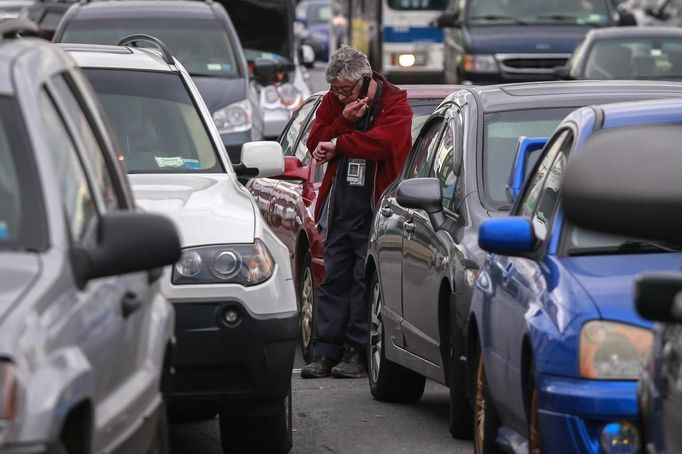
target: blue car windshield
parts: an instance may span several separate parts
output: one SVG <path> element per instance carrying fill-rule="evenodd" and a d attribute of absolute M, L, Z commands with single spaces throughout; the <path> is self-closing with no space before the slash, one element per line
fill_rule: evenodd
<path fill-rule="evenodd" d="M 475 0 L 468 3 L 467 22 L 474 25 L 514 24 L 527 25 L 550 24 L 596 25 L 604 25 L 609 23 L 609 13 L 606 4 L 607 0 Z"/>
<path fill-rule="evenodd" d="M 6 96 L 0 96 L 0 250 L 44 250 L 48 244 L 45 213 L 39 180 L 31 146 L 16 100 Z"/>
<path fill-rule="evenodd" d="M 228 32 L 218 20 L 206 19 L 136 19 L 101 19 L 73 20 L 68 23 L 61 41 L 70 43 L 117 44 L 123 37 L 140 33 L 151 35 L 163 41 L 176 59 L 180 61 L 187 71 L 194 76 L 223 77 L 240 77 L 240 72 L 235 55 L 234 47 L 230 40 Z"/>
<path fill-rule="evenodd" d="M 603 233 L 590 230 L 579 227 L 566 222 L 562 234 L 562 248 L 566 255 L 576 256 L 581 255 L 597 255 L 647 253 L 656 253 L 678 251 L 680 250 L 680 246 L 658 241 L 652 241 L 607 233 Z"/>

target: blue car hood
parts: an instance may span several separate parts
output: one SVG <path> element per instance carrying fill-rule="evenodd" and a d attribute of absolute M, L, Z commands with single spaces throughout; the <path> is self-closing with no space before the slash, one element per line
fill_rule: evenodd
<path fill-rule="evenodd" d="M 191 76 L 210 112 L 214 112 L 233 103 L 247 98 L 246 89 L 246 81 L 242 78 L 231 79 L 227 78 L 211 77 Z"/>
<path fill-rule="evenodd" d="M 634 305 L 634 281 L 636 276 L 644 272 L 680 270 L 682 266 L 682 253 L 652 253 L 650 254 L 568 257 L 560 259 L 561 263 L 587 293 L 592 300 L 603 319 L 615 320 L 642 326 L 652 325 L 637 315 Z"/>
<path fill-rule="evenodd" d="M 507 25 L 503 26 L 476 26 L 468 29 L 468 52 L 477 53 L 572 53 L 579 41 L 591 27 L 582 25 L 569 26 L 559 25 L 531 25 L 527 26 Z"/>

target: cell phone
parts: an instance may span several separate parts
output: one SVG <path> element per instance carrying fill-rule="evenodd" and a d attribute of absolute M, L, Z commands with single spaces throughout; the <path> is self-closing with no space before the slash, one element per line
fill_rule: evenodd
<path fill-rule="evenodd" d="M 363 81 L 360 90 L 358 98 L 358 100 L 363 99 L 367 96 L 368 91 L 370 82 L 371 81 L 371 77 L 367 76 L 363 76 Z"/>

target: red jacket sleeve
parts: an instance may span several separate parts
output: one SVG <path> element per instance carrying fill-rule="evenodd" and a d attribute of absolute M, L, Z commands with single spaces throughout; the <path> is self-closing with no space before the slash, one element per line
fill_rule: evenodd
<path fill-rule="evenodd" d="M 377 117 L 373 128 L 366 132 L 361 132 L 354 129 L 338 138 L 336 145 L 338 151 L 354 158 L 360 158 L 378 161 L 391 159 L 404 148 L 404 143 L 411 143 L 411 137 L 412 111 L 406 99 L 404 92 L 402 96 L 398 96 L 391 105 L 384 108 Z"/>
<path fill-rule="evenodd" d="M 320 141 L 328 141 L 354 130 L 354 125 L 343 117 L 342 113 L 343 109 L 343 105 L 333 94 L 327 93 L 323 98 L 320 105 L 317 110 L 315 120 L 311 129 L 306 144 L 311 153 Z"/>

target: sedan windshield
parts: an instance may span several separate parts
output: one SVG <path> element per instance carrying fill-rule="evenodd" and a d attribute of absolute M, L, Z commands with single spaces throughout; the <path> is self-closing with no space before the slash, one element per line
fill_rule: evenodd
<path fill-rule="evenodd" d="M 533 137 L 549 137 L 560 122 L 574 108 L 558 108 L 552 109 L 520 110 L 485 114 L 484 119 L 483 166 L 483 184 L 486 198 L 496 209 L 509 204 L 506 193 L 506 185 L 513 165 L 518 142 L 520 136 Z"/>
<path fill-rule="evenodd" d="M 470 3 L 467 16 L 468 22 L 474 25 L 485 25 L 505 23 L 528 25 L 533 24 L 552 24 L 601 25 L 609 23 L 609 19 L 606 0 L 475 0 Z"/>
<path fill-rule="evenodd" d="M 643 38 L 613 39 L 597 41 L 593 45 L 585 65 L 585 78 L 592 79 L 643 79 L 666 80 L 682 80 L 682 38 L 662 37 L 651 38 L 641 37 Z"/>
<path fill-rule="evenodd" d="M 152 72 L 100 69 L 86 69 L 85 72 L 96 93 L 109 119 L 122 151 L 122 156 L 129 173 L 175 173 L 224 172 L 208 132 L 186 88 L 178 75 Z"/>
<path fill-rule="evenodd" d="M 41 187 L 37 174 L 31 146 L 18 107 L 13 99 L 3 96 L 0 100 L 0 249 L 27 250 L 44 250 L 47 246 L 47 237 L 44 207 L 40 191 Z"/>
<path fill-rule="evenodd" d="M 679 245 L 674 245 L 662 242 L 639 239 L 617 235 L 597 232 L 579 227 L 566 223 L 563 232 L 563 247 L 567 255 L 575 256 L 580 255 L 636 254 L 643 253 L 657 253 L 679 251 L 680 249 Z"/>
<path fill-rule="evenodd" d="M 227 77 L 238 77 L 240 73 L 233 47 L 227 32 L 218 20 L 180 19 L 167 19 L 163 20 L 149 19 L 93 19 L 91 20 L 75 20 L 69 22 L 62 38 L 62 42 L 104 44 L 115 45 L 124 37 L 134 34 L 142 33 L 154 36 L 164 42 L 175 58 L 179 60 L 188 72 L 194 76 Z"/>

